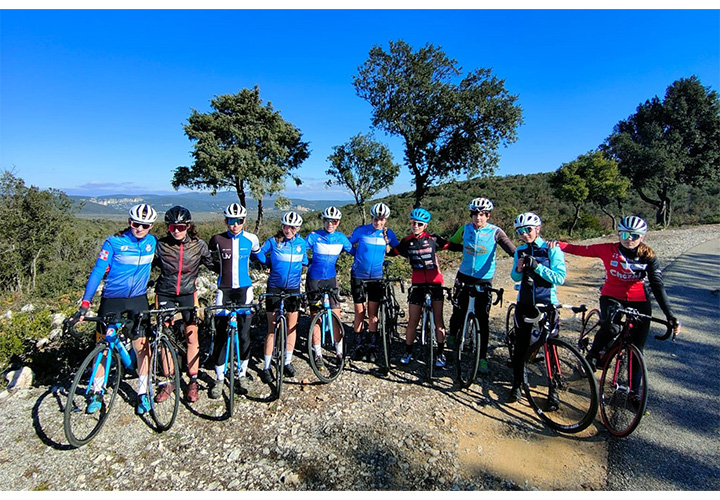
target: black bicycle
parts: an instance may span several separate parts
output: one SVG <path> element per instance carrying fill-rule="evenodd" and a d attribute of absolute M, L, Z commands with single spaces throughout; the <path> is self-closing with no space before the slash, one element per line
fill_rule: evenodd
<path fill-rule="evenodd" d="M 311 292 L 307 292 L 308 300 L 313 301 L 321 308 L 314 316 L 310 324 L 307 341 L 309 361 L 313 371 L 320 381 L 327 383 L 331 382 L 337 378 L 344 369 L 345 360 L 344 325 L 336 313 L 331 308 L 329 298 L 333 297 L 336 301 L 341 302 L 337 287 L 326 287 Z M 319 346 L 319 354 L 315 351 Z"/>
<path fill-rule="evenodd" d="M 648 393 L 647 386 L 647 370 L 642 352 L 632 343 L 632 329 L 638 321 L 645 320 L 665 325 L 668 331 L 663 335 L 654 336 L 659 340 L 675 339 L 673 325 L 666 321 L 640 313 L 637 309 L 623 307 L 617 302 L 617 307 L 613 308 L 611 314 L 611 323 L 619 326 L 619 331 L 607 347 L 599 362 L 602 367 L 599 390 L 599 400 L 601 420 L 611 434 L 618 437 L 625 437 L 636 429 L 646 409 Z"/>
<path fill-rule="evenodd" d="M 480 331 L 479 322 L 475 314 L 475 305 L 476 297 L 483 294 L 488 294 L 488 300 L 493 306 L 499 304 L 502 308 L 502 301 L 504 292 L 504 288 L 496 289 L 487 284 L 476 284 L 472 285 L 459 282 L 458 288 L 468 288 L 468 305 L 463 324 L 462 334 L 455 344 L 458 381 L 463 388 L 468 388 L 476 378 L 479 369 L 480 359 Z M 492 294 L 497 297 L 492 301 Z"/>

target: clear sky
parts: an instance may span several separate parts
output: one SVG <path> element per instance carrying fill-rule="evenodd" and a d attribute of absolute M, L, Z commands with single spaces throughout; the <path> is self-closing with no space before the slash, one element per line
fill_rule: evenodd
<path fill-rule="evenodd" d="M 491 68 L 510 93 L 518 95 L 525 124 L 518 129 L 518 141 L 502 149 L 498 175 L 552 171 L 602 143 L 617 122 L 630 116 L 643 101 L 663 94 L 674 80 L 696 74 L 704 85 L 720 91 L 720 10 L 383 10 L 0 10 L 0 170 L 11 170 L 31 185 L 60 188 L 70 194 L 136 194 L 172 191 L 170 181 L 175 167 L 190 164 L 192 144 L 181 129 L 193 109 L 210 112 L 210 98 L 259 85 L 261 98 L 272 103 L 284 118 L 300 129 L 312 152 L 298 173 L 306 185 L 287 190 L 288 196 L 321 199 L 347 198 L 348 194 L 323 188 L 331 148 L 360 132 L 370 132 L 371 107 L 356 95 L 351 81 L 373 45 L 388 46 L 388 41 L 403 39 L 416 49 L 427 43 L 439 46 L 467 72 L 480 67 Z M 390 146 L 398 163 L 403 158 L 402 142 L 377 130 L 376 138 Z M 411 190 L 409 173 L 404 170 L 391 192 Z"/>

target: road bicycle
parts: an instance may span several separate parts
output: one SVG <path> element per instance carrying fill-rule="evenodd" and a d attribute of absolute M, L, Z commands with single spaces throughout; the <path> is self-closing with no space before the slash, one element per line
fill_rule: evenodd
<path fill-rule="evenodd" d="M 136 322 L 117 313 L 113 313 L 100 317 L 85 317 L 83 323 L 98 323 L 105 336 L 84 360 L 75 375 L 69 391 L 64 411 L 64 430 L 69 443 L 75 447 L 83 446 L 92 440 L 103 427 L 116 399 L 124 367 L 129 373 L 136 374 L 137 359 L 126 331 L 132 329 Z M 159 432 L 168 430 L 175 421 L 179 398 L 179 370 L 166 370 L 168 365 L 177 366 L 177 354 L 161 328 L 156 327 L 148 340 L 150 344 L 148 397 L 151 405 L 150 413 Z M 78 337 L 84 334 L 76 329 L 77 319 L 67 318 L 63 326 L 64 331 Z M 173 384 L 167 398 L 160 403 L 156 399 L 167 384 Z"/>
<path fill-rule="evenodd" d="M 596 307 L 587 312 L 583 311 L 582 323 L 579 338 L 578 336 L 577 348 L 583 356 L 587 356 L 589 350 L 600 327 L 600 311 Z"/>
<path fill-rule="evenodd" d="M 532 341 L 524 357 L 524 392 L 534 411 L 548 426 L 560 432 L 575 433 L 582 431 L 590 425 L 598 409 L 598 397 L 596 380 L 589 364 L 576 348 L 558 337 L 557 330 L 549 324 L 548 314 L 556 309 L 556 305 L 536 305 L 537 316 L 533 318 L 524 318 L 524 322 L 532 324 L 531 337 Z"/>
<path fill-rule="evenodd" d="M 498 304 L 502 307 L 502 301 L 504 292 L 504 288 L 496 289 L 487 284 L 469 284 L 458 282 L 458 289 L 468 288 L 468 304 L 463 325 L 462 333 L 455 346 L 458 381 L 463 388 L 468 388 L 476 378 L 479 369 L 480 359 L 480 343 L 481 343 L 479 322 L 475 314 L 475 303 L 476 297 L 482 294 L 488 294 L 488 302 L 494 306 Z M 491 298 L 494 293 L 496 297 L 494 302 Z"/>
<path fill-rule="evenodd" d="M 367 285 L 374 283 L 380 283 L 383 292 L 378 309 L 378 334 L 382 347 L 383 361 L 384 365 L 381 370 L 386 374 L 389 373 L 391 366 L 390 361 L 392 346 L 392 338 L 401 339 L 397 329 L 398 325 L 398 318 L 404 317 L 405 313 L 400 307 L 395 295 L 394 286 L 397 282 L 400 286 L 401 292 L 405 293 L 404 285 L 402 279 L 398 278 L 390 277 L 389 272 L 390 261 L 384 261 L 383 266 L 383 277 L 378 279 L 368 279 L 361 281 L 367 293 Z"/>
<path fill-rule="evenodd" d="M 226 330 L 227 334 L 225 346 L 225 356 L 223 362 L 223 369 L 224 377 L 223 390 L 227 404 L 228 416 L 232 417 L 234 413 L 235 399 L 235 384 L 242 369 L 241 364 L 239 348 L 238 316 L 250 315 L 257 310 L 257 304 L 244 304 L 232 302 L 224 305 L 209 306 L 205 308 L 205 316 L 209 324 L 210 332 L 214 340 L 216 330 L 213 312 L 220 311 L 226 311 L 228 318 Z M 213 364 L 218 361 L 214 359 Z"/>
<path fill-rule="evenodd" d="M 645 320 L 665 325 L 667 329 L 666 334 L 654 336 L 659 340 L 675 339 L 673 325 L 666 321 L 641 313 L 636 309 L 622 307 L 618 302 L 616 307 L 610 309 L 611 324 L 619 326 L 619 331 L 602 354 L 598 363 L 602 368 L 599 389 L 599 400 L 601 420 L 611 434 L 618 437 L 625 437 L 636 429 L 646 409 L 648 393 L 647 386 L 647 371 L 642 352 L 632 342 L 632 330 L 638 321 Z"/>
<path fill-rule="evenodd" d="M 438 285 L 412 285 L 409 290 L 409 295 L 412 296 L 414 290 L 418 288 L 425 290 L 424 300 L 422 305 L 420 327 L 420 342 L 425 352 L 426 370 L 428 382 L 432 384 L 435 364 L 435 353 L 438 347 L 432 301 L 432 289 L 435 288 L 441 289 L 447 296 L 448 300 L 451 300 L 452 289 Z"/>
<path fill-rule="evenodd" d="M 309 329 L 307 343 L 309 360 L 311 368 L 320 381 L 327 383 L 331 382 L 339 376 L 345 366 L 345 357 L 344 326 L 338 315 L 332 310 L 329 298 L 333 297 L 337 302 L 341 302 L 337 287 L 326 287 L 307 293 L 308 299 L 316 301 L 317 306 L 321 307 L 311 321 Z M 315 348 L 320 345 L 320 355 L 316 354 Z"/>
<path fill-rule="evenodd" d="M 272 378 L 275 382 L 274 394 L 276 399 L 280 398 L 282 394 L 282 388 L 284 375 L 285 357 L 288 330 L 285 306 L 285 300 L 295 297 L 302 301 L 305 296 L 303 293 L 291 293 L 283 291 L 262 294 L 259 298 L 259 302 L 266 301 L 266 309 L 270 312 L 267 306 L 267 299 L 274 298 L 279 299 L 273 333 L 267 335 L 274 335 L 274 339 L 272 357 L 270 369 Z"/>

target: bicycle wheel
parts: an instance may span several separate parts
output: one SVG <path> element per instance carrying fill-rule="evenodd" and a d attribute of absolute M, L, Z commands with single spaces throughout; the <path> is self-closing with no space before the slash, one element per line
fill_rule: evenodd
<path fill-rule="evenodd" d="M 457 371 L 459 384 L 464 388 L 468 388 L 476 378 L 479 366 L 480 357 L 479 340 L 479 323 L 472 313 L 468 317 L 463 329 L 462 336 L 456 346 Z"/>
<path fill-rule="evenodd" d="M 327 311 L 321 310 L 314 317 L 310 325 L 308 337 L 308 354 L 311 368 L 320 381 L 324 383 L 329 383 L 336 379 L 340 374 L 344 366 L 344 352 L 336 353 L 336 346 L 333 341 L 334 337 L 334 332 L 337 328 L 343 334 L 343 325 L 338 316 L 333 311 L 332 316 L 332 325 L 327 325 Z M 315 358 L 316 354 L 312 345 L 313 341 L 312 339 L 313 331 L 317 324 L 320 330 L 320 344 L 322 363 L 322 367 L 319 366 Z"/>
<path fill-rule="evenodd" d="M 550 427 L 561 432 L 572 433 L 580 432 L 590 425 L 597 411 L 598 406 L 597 389 L 595 378 L 588 363 L 573 346 L 557 338 L 550 338 L 540 350 L 542 355 L 539 361 L 535 355 L 541 343 L 531 344 L 525 359 L 526 382 L 525 391 L 527 398 L 537 415 Z"/>
<path fill-rule="evenodd" d="M 425 315 L 423 323 L 426 353 L 427 371 L 427 376 L 428 382 L 432 384 L 435 356 L 435 336 L 434 321 L 432 316 L 432 312 L 425 311 L 423 315 Z"/>
<path fill-rule="evenodd" d="M 93 388 L 93 377 L 100 363 L 107 369 L 106 357 L 109 349 L 107 345 L 103 343 L 96 346 L 94 350 L 86 357 L 76 374 L 70 389 L 64 411 L 64 426 L 65 434 L 70 444 L 75 447 L 83 446 L 95 437 L 105 423 L 117 395 L 119 385 L 122 378 L 122 367 L 119 353 L 113 350 L 111 354 L 109 371 L 107 373 L 107 381 L 103 386 L 101 382 Z M 95 411 L 88 407 L 94 397 L 102 398 L 100 407 Z"/>
<path fill-rule="evenodd" d="M 643 357 L 640 351 L 633 344 L 626 344 L 610 355 L 603 369 L 599 391 L 600 415 L 605 426 L 612 435 L 622 437 L 629 435 L 638 425 L 645 411 L 647 402 L 647 372 Z"/>
<path fill-rule="evenodd" d="M 226 384 L 223 385 L 223 389 L 227 391 L 226 395 L 228 412 L 229 417 L 232 417 L 234 413 L 235 397 L 235 384 L 238 373 L 239 375 L 237 346 L 236 342 L 237 330 L 232 328 L 228 337 L 227 345 L 228 353 L 227 363 L 225 367 L 225 374 Z"/>
<path fill-rule="evenodd" d="M 275 330 L 274 339 L 274 344 L 273 359 L 271 365 L 271 370 L 276 384 L 275 393 L 277 399 L 281 398 L 284 373 L 285 345 L 286 339 L 286 325 L 284 316 L 280 316 L 278 319 Z"/>
<path fill-rule="evenodd" d="M 505 336 L 503 340 L 505 347 L 507 347 L 509 355 L 508 356 L 508 365 L 512 364 L 513 353 L 515 340 L 515 328 L 516 330 L 515 322 L 514 313 L 516 306 L 513 302 L 508 306 L 508 310 L 506 316 L 506 325 Z"/>
<path fill-rule="evenodd" d="M 578 349 L 583 356 L 587 356 L 587 355 L 600 326 L 600 311 L 597 309 L 593 309 L 588 312 L 582 325 L 577 345 Z"/>
<path fill-rule="evenodd" d="M 162 336 L 152 343 L 150 358 L 150 394 L 152 407 L 151 415 L 159 431 L 168 430 L 173 424 L 177 415 L 180 397 L 180 370 L 176 352 L 166 337 Z"/>
<path fill-rule="evenodd" d="M 389 373 L 390 369 L 390 362 L 392 339 L 391 323 L 388 320 L 390 314 L 387 305 L 384 301 L 379 305 L 378 316 L 378 330 L 382 344 L 383 356 L 383 361 L 384 365 L 383 369 L 385 374 Z"/>

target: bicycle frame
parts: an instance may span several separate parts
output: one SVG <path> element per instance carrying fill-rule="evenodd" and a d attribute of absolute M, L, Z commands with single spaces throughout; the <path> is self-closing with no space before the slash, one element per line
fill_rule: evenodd
<path fill-rule="evenodd" d="M 113 350 L 117 350 L 120 355 L 121 360 L 126 369 L 134 371 L 137 369 L 137 361 L 135 357 L 134 349 L 128 351 L 118 335 L 118 331 L 130 320 L 125 320 L 106 324 L 103 318 L 86 317 L 84 321 L 92 321 L 99 322 L 104 326 L 105 332 L 104 341 L 108 347 L 107 351 L 98 353 L 92 369 L 90 380 L 94 380 L 97 372 L 102 362 L 102 358 L 105 357 L 104 372 L 102 390 L 103 395 L 108 381 L 112 360 L 112 354 Z M 88 395 L 92 392 L 93 385 L 89 383 L 85 394 Z"/>

